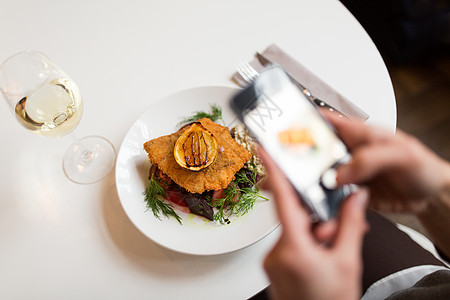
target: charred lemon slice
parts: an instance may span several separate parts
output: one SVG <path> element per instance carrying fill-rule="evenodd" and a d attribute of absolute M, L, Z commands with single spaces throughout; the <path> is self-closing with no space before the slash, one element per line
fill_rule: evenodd
<path fill-rule="evenodd" d="M 176 141 L 174 149 L 174 156 L 177 163 L 182 167 L 192 171 L 200 171 L 206 168 L 214 162 L 218 152 L 217 141 L 211 133 L 199 123 L 193 123 L 189 128 L 185 130 L 181 136 Z"/>

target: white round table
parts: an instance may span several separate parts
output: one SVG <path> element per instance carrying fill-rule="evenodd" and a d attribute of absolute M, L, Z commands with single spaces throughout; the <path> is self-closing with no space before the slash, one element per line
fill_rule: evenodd
<path fill-rule="evenodd" d="M 67 72 L 80 86 L 85 102 L 84 116 L 76 131 L 79 136 L 100 135 L 109 139 L 118 149 L 129 127 L 149 105 L 170 94 L 188 88 L 213 85 L 234 86 L 230 79 L 240 61 L 251 59 L 255 52 L 275 43 L 370 115 L 368 122 L 395 130 L 396 120 L 395 98 L 389 75 L 380 55 L 369 37 L 352 15 L 337 0 L 221 1 L 194 0 L 186 1 L 58 1 L 54 0 L 28 1 L 4 0 L 1 5 L 0 32 L 1 39 L 0 56 L 1 62 L 15 52 L 30 49 L 43 51 Z M 261 265 L 264 257 L 279 235 L 278 230 L 248 248 L 229 254 L 213 256 L 196 256 L 180 254 L 160 247 L 140 233 L 132 224 L 122 209 L 115 186 L 114 174 L 93 185 L 78 185 L 65 178 L 61 165 L 62 154 L 71 141 L 68 137 L 58 139 L 42 138 L 26 131 L 16 122 L 9 106 L 2 100 L 0 112 L 0 130 L 2 139 L 0 183 L 0 299 L 246 299 L 269 285 Z"/>

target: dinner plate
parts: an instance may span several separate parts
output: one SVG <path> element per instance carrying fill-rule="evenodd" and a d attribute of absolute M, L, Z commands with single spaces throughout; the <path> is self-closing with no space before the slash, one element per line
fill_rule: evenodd
<path fill-rule="evenodd" d="M 142 144 L 148 140 L 173 133 L 178 129 L 178 124 L 185 116 L 189 116 L 198 111 L 210 111 L 211 105 L 217 104 L 222 108 L 225 125 L 231 128 L 238 123 L 228 103 L 232 96 L 239 90 L 234 88 L 210 86 L 194 88 L 177 92 L 151 105 L 134 123 L 126 134 L 119 151 L 116 164 L 116 185 L 121 204 L 132 223 L 146 236 L 160 245 L 178 252 L 197 255 L 215 255 L 233 252 L 253 244 L 272 232 L 279 224 L 275 211 L 274 203 L 270 198 L 270 194 L 262 194 L 270 200 L 258 200 L 251 211 L 244 215 L 232 219 L 231 223 L 223 225 L 189 213 L 186 208 L 175 206 L 176 211 L 182 219 L 182 226 L 173 217 L 167 218 L 161 215 L 161 220 L 155 217 L 151 210 L 147 210 L 143 195 L 148 183 L 148 173 L 151 165 Z"/>

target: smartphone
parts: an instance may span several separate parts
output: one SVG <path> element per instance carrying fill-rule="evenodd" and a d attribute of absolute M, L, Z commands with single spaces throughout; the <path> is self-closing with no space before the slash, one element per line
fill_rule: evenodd
<path fill-rule="evenodd" d="M 337 134 L 332 126 L 320 113 L 316 107 L 291 80 L 280 66 L 270 66 L 263 71 L 252 83 L 232 98 L 230 102 L 231 108 L 252 135 L 271 157 L 284 173 L 309 211 L 313 222 L 330 220 L 336 217 L 341 203 L 353 190 L 350 186 L 338 187 L 336 183 L 336 167 L 348 161 L 351 157 L 348 150 Z"/>

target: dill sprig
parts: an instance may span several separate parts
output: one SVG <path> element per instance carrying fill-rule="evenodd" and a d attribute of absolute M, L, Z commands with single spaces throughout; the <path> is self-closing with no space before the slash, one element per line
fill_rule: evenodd
<path fill-rule="evenodd" d="M 265 197 L 261 196 L 259 192 L 259 188 L 255 185 L 256 181 L 257 172 L 252 169 L 251 180 L 246 173 L 242 172 L 238 172 L 234 181 L 236 186 L 238 187 L 243 184 L 244 185 L 251 185 L 251 187 L 245 187 L 239 188 L 236 190 L 240 193 L 240 197 L 239 201 L 232 206 L 233 213 L 240 216 L 246 213 L 252 209 L 256 200 L 260 199 L 269 200 Z"/>
<path fill-rule="evenodd" d="M 211 105 L 211 110 L 209 113 L 202 111 L 200 111 L 194 112 L 194 114 L 190 116 L 185 117 L 183 120 L 178 123 L 178 126 L 196 121 L 203 118 L 208 118 L 212 121 L 214 122 L 220 119 L 225 126 L 225 122 L 222 116 L 222 110 L 220 106 L 213 104 L 215 105 Z"/>
<path fill-rule="evenodd" d="M 161 220 L 160 214 L 162 214 L 168 218 L 171 216 L 175 218 L 182 225 L 182 220 L 174 210 L 172 206 L 162 201 L 159 196 L 165 197 L 166 193 L 163 187 L 154 179 L 152 173 L 148 186 L 143 194 L 145 195 L 144 201 L 146 202 L 147 210 L 151 209 L 155 217 Z"/>
<path fill-rule="evenodd" d="M 257 172 L 252 170 L 251 178 L 248 178 L 247 173 L 238 171 L 235 176 L 235 178 L 229 186 L 224 191 L 224 197 L 215 201 L 213 205 L 217 210 L 213 218 L 222 224 L 230 224 L 229 217 L 234 214 L 239 217 L 245 214 L 249 211 L 253 209 L 255 202 L 259 199 L 270 200 L 260 195 L 258 187 L 255 184 Z M 236 194 L 239 198 L 237 202 L 232 201 Z M 250 187 L 239 187 L 247 185 Z"/>

